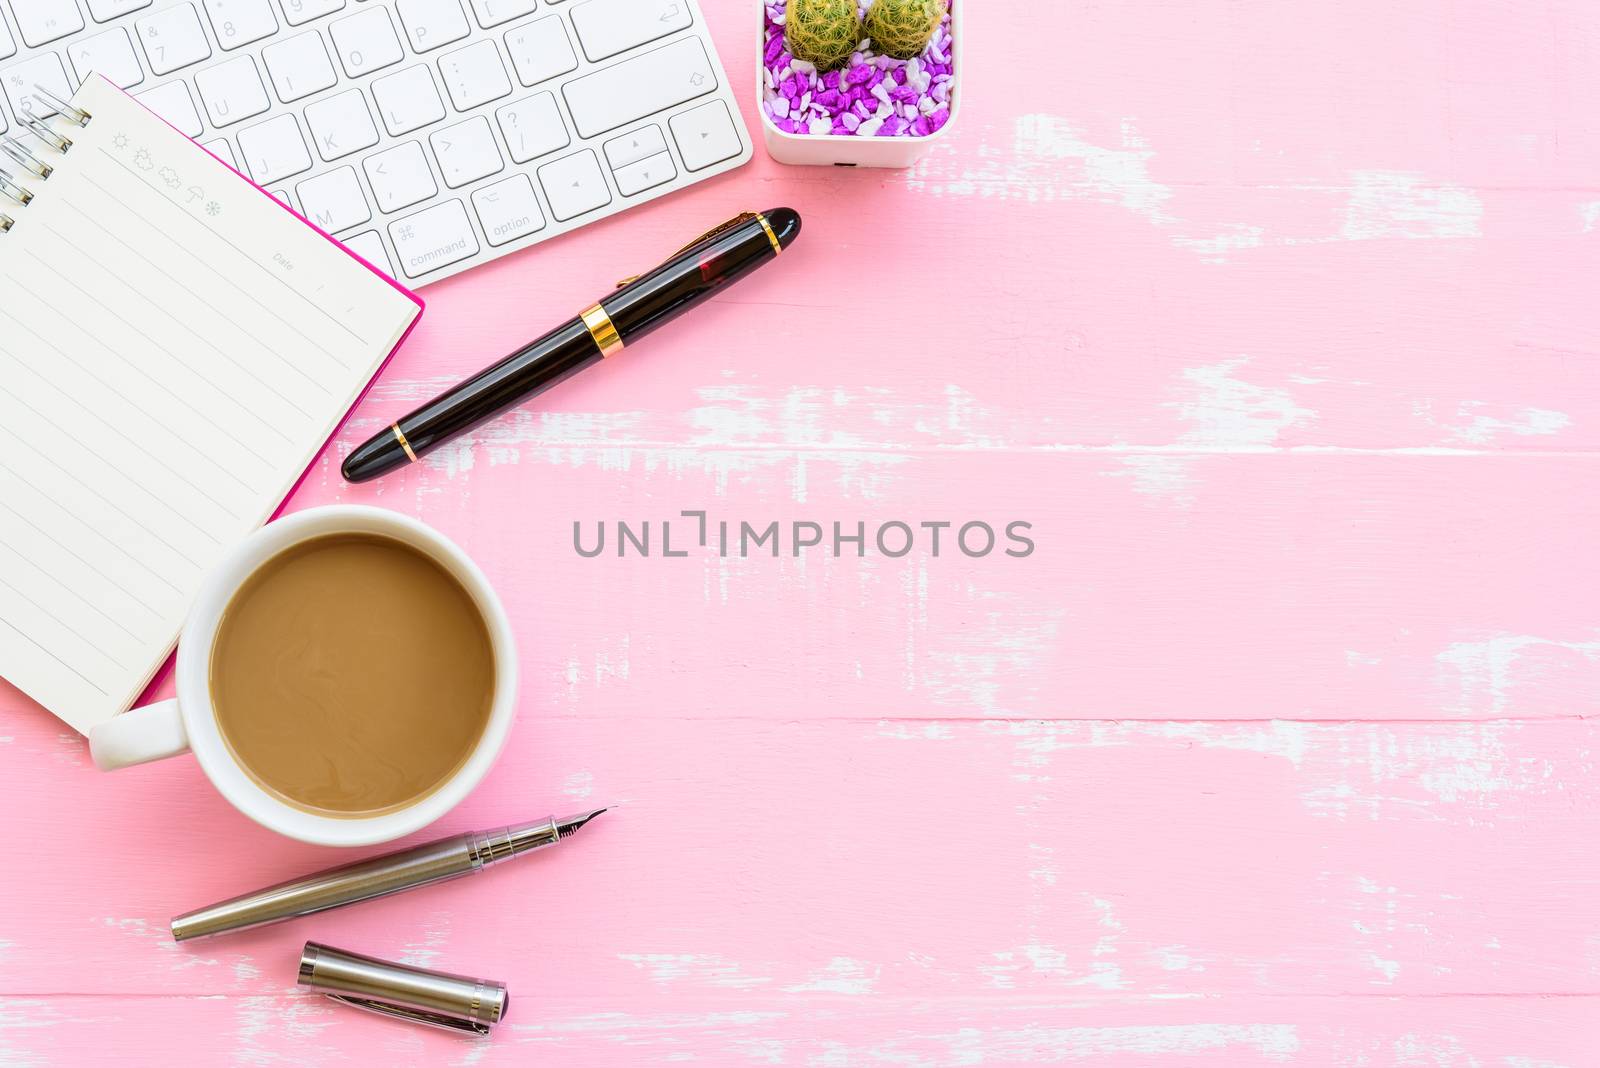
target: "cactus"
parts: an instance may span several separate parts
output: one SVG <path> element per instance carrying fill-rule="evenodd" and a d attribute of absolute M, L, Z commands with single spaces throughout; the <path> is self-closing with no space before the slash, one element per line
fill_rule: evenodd
<path fill-rule="evenodd" d="M 788 49 L 793 57 L 813 64 L 820 70 L 828 70 L 841 66 L 847 61 L 861 39 L 861 30 L 857 0 L 788 0 L 784 31 Z"/>
<path fill-rule="evenodd" d="M 901 59 L 909 59 L 922 53 L 946 12 L 946 0 L 873 0 L 866 14 L 864 28 L 878 53 Z"/>

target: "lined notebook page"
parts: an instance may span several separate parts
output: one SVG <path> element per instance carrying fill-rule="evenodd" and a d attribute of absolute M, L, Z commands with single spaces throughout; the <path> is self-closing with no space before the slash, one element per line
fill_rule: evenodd
<path fill-rule="evenodd" d="M 75 142 L 65 155 L 40 144 L 34 155 L 56 168 L 47 181 L 19 175 L 36 194 L 31 206 L 6 208 L 16 225 L 0 237 L 0 610 L 0 674 L 81 732 L 131 705 L 169 653 L 204 573 L 233 545 L 272 514 L 420 312 L 421 306 L 101 78 L 91 77 L 73 100 L 94 117 L 86 128 L 53 122 Z"/>

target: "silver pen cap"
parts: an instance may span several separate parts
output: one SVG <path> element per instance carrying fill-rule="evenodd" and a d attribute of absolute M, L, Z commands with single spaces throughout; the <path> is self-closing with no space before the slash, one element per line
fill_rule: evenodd
<path fill-rule="evenodd" d="M 304 946 L 298 972 L 298 984 L 315 988 L 333 999 L 358 1008 L 410 1022 L 458 1032 L 486 1035 L 504 1018 L 510 1001 L 504 983 L 415 967 L 355 953 L 309 941 Z"/>

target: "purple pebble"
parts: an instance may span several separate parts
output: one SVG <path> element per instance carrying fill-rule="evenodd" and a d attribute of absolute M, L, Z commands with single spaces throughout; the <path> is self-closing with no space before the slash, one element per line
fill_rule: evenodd
<path fill-rule="evenodd" d="M 926 117 L 928 124 L 930 133 L 935 132 L 944 126 L 948 120 L 950 113 L 948 108 L 943 108 Z"/>
<path fill-rule="evenodd" d="M 823 77 L 822 82 L 827 89 L 836 90 L 840 87 L 841 77 L 841 72 L 836 70 L 827 72 Z"/>
<path fill-rule="evenodd" d="M 903 120 L 896 116 L 892 116 L 884 120 L 877 131 L 877 136 L 893 136 L 898 135 L 904 126 Z"/>
<path fill-rule="evenodd" d="M 836 120 L 833 125 L 831 131 L 832 135 L 848 135 L 852 131 L 843 123 Z"/>
<path fill-rule="evenodd" d="M 891 99 L 898 103 L 903 104 L 917 100 L 921 94 L 914 88 L 910 86 L 898 86 L 890 91 L 890 95 Z"/>
<path fill-rule="evenodd" d="M 844 104 L 844 97 L 836 89 L 828 89 L 816 95 L 813 102 L 823 107 L 831 113 L 838 111 Z"/>
<path fill-rule="evenodd" d="M 873 73 L 872 68 L 864 65 L 852 67 L 847 73 L 845 79 L 851 86 L 859 86 L 868 81 Z"/>
<path fill-rule="evenodd" d="M 768 41 L 764 56 L 764 62 L 770 66 L 783 49 L 783 38 L 779 36 L 773 35 Z"/>

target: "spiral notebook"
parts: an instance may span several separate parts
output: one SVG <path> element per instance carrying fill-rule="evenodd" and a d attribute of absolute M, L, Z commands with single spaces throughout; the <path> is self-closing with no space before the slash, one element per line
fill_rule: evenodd
<path fill-rule="evenodd" d="M 421 313 L 421 302 L 220 162 L 101 77 L 91 76 L 69 103 L 42 93 L 0 153 L 0 674 L 81 733 L 130 706 L 168 657 L 202 576 L 234 543 L 273 515 Z"/>

